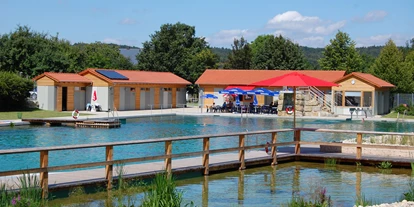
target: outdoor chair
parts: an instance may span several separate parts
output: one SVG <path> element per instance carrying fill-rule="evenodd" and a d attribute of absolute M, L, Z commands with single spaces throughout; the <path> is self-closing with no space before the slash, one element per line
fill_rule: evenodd
<path fill-rule="evenodd" d="M 261 107 L 261 113 L 266 114 L 264 113 L 269 113 L 269 107 L 264 105 L 264 106 Z"/>

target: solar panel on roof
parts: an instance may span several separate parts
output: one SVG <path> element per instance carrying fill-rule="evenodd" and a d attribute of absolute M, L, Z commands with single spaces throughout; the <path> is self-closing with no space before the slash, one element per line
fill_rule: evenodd
<path fill-rule="evenodd" d="M 130 79 L 126 77 L 115 71 L 111 70 L 97 70 L 95 71 L 106 77 L 112 80 L 128 80 Z"/>

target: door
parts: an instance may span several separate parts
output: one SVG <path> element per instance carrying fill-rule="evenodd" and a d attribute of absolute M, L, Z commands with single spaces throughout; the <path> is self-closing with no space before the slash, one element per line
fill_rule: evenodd
<path fill-rule="evenodd" d="M 67 111 L 67 87 L 62 87 L 62 111 Z"/>

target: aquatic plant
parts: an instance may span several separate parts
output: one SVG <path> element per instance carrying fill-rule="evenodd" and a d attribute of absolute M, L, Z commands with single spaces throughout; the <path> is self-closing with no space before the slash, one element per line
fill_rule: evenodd
<path fill-rule="evenodd" d="M 404 193 L 403 196 L 403 200 L 412 201 L 414 201 L 414 180 L 411 180 L 409 184 L 408 183 L 409 187 L 408 192 Z"/>
<path fill-rule="evenodd" d="M 337 160 L 334 158 L 327 158 L 329 159 L 325 159 L 324 162 L 326 166 L 331 167 L 335 167 L 337 163 Z"/>
<path fill-rule="evenodd" d="M 13 128 L 15 125 L 13 122 L 10 122 L 9 126 Z"/>
<path fill-rule="evenodd" d="M 315 188 L 313 192 L 311 192 L 310 198 L 306 199 L 306 198 L 302 196 L 296 195 L 292 197 L 291 201 L 286 204 L 287 207 L 331 207 L 332 205 L 332 201 L 330 197 L 326 193 L 326 187 L 322 187 L 318 186 L 320 187 Z M 281 205 L 284 206 L 286 205 Z"/>
<path fill-rule="evenodd" d="M 368 200 L 365 196 L 364 194 L 357 196 L 357 198 L 355 202 L 356 207 L 357 206 L 361 206 L 366 207 L 364 206 L 369 206 L 373 205 L 373 201 L 372 200 Z"/>
<path fill-rule="evenodd" d="M 392 163 L 388 161 L 384 161 L 380 163 L 377 167 L 380 169 L 391 169 L 392 167 Z"/>
<path fill-rule="evenodd" d="M 5 184 L 0 184 L 0 206 L 4 206 L 6 207 L 11 206 L 15 207 L 26 206 L 47 206 L 47 199 L 42 199 L 42 190 L 40 187 L 40 183 L 38 177 L 34 175 L 26 174 L 21 175 L 23 176 L 18 177 L 16 184 L 18 191 L 13 190 L 9 190 Z"/>
<path fill-rule="evenodd" d="M 165 172 L 157 174 L 146 192 L 141 205 L 143 207 L 180 207 L 183 202 L 183 192 L 176 189 L 176 185 L 174 180 L 172 176 Z M 185 206 L 193 206 L 193 202 L 185 204 Z"/>

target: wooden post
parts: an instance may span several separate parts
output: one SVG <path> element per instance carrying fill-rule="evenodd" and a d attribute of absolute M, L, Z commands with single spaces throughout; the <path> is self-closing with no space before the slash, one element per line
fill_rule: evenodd
<path fill-rule="evenodd" d="M 165 170 L 166 170 L 168 175 L 171 175 L 172 166 L 171 163 L 171 157 L 166 157 L 165 160 L 164 165 L 165 163 Z M 168 156 L 172 154 L 172 141 L 166 141 L 165 144 L 165 155 Z"/>
<path fill-rule="evenodd" d="M 271 155 L 273 159 L 271 166 L 272 165 L 277 165 L 277 148 L 276 146 L 272 146 L 271 151 Z M 273 132 L 272 135 L 272 144 L 276 144 L 277 142 L 277 132 Z"/>
<path fill-rule="evenodd" d="M 40 175 L 40 185 L 42 189 L 42 198 L 47 198 L 48 196 L 48 172 L 46 169 L 46 172 L 41 172 Z M 48 164 L 48 151 L 40 151 L 40 168 L 46 168 L 47 170 Z"/>
<path fill-rule="evenodd" d="M 357 147 L 356 153 L 357 155 L 357 157 L 355 158 L 360 159 L 361 159 L 362 153 L 362 147 Z M 362 144 L 362 135 L 361 133 L 357 133 L 357 144 L 360 144 L 358 145 Z"/>
<path fill-rule="evenodd" d="M 204 150 L 203 157 L 204 174 L 204 175 L 208 175 L 209 173 L 209 138 L 204 138 L 203 141 L 203 152 Z"/>
<path fill-rule="evenodd" d="M 244 149 L 239 149 L 239 160 L 241 164 L 239 170 L 244 170 L 245 168 L 245 152 L 244 148 L 245 144 L 245 135 L 239 135 L 239 148 L 243 148 Z"/>
<path fill-rule="evenodd" d="M 300 143 L 299 143 L 301 139 L 301 135 L 300 133 L 301 131 L 297 129 L 295 129 L 294 134 L 294 141 L 296 142 L 295 147 L 295 154 L 298 154 L 296 155 L 300 154 Z"/>
<path fill-rule="evenodd" d="M 111 190 L 112 189 L 113 173 L 113 166 L 112 164 L 108 165 L 108 163 L 105 168 L 106 176 L 107 186 L 107 190 Z M 107 147 L 106 145 L 106 161 L 112 161 L 113 159 L 113 147 L 112 145 L 108 145 Z"/>

